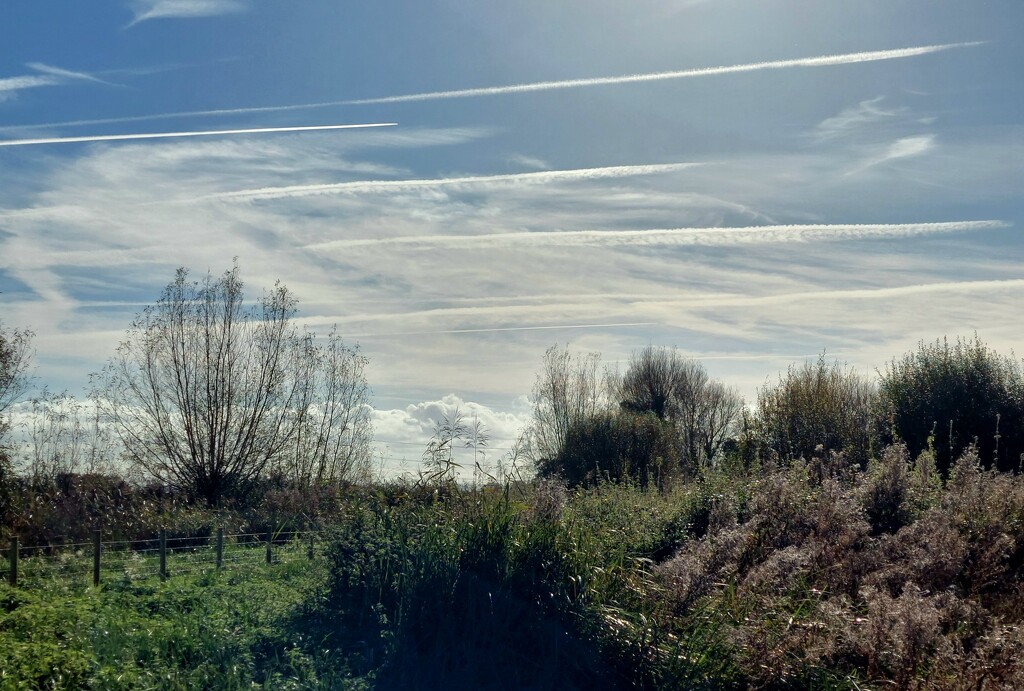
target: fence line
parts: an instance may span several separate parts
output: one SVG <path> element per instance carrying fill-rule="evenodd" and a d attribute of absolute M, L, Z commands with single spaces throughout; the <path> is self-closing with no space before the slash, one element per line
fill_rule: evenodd
<path fill-rule="evenodd" d="M 225 564 L 252 565 L 280 563 L 285 555 L 304 554 L 309 561 L 315 559 L 315 543 L 320 531 L 268 531 L 261 533 L 226 533 L 219 527 L 214 535 L 199 537 L 168 537 L 166 530 L 161 530 L 159 537 L 135 540 L 101 541 L 101 531 L 94 530 L 91 542 L 26 546 L 21 544 L 16 536 L 11 538 L 7 551 L 6 568 L 8 582 L 13 588 L 29 578 L 63 576 L 89 573 L 90 564 L 93 586 L 100 585 L 103 573 L 115 569 L 130 578 L 134 575 L 157 576 L 164 582 L 172 573 L 168 566 L 169 556 L 175 573 L 193 572 L 196 566 L 221 570 Z M 263 558 L 259 559 L 259 546 L 264 548 Z M 155 556 L 158 564 L 151 564 Z"/>

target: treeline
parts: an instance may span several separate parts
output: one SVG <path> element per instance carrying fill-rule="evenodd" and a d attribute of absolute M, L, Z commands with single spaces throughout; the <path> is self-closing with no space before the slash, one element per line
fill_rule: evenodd
<path fill-rule="evenodd" d="M 976 337 L 919 344 L 916 350 L 891 360 L 873 377 L 821 356 L 816 361 L 793 365 L 774 382 L 760 389 L 755 406 L 746 407 L 738 392 L 711 378 L 703 366 L 673 349 L 650 346 L 634 353 L 624 372 L 601 371 L 599 354 L 574 355 L 566 348 L 549 348 L 533 391 L 534 413 L 528 437 L 539 475 L 558 477 L 571 486 L 590 485 L 606 480 L 664 484 L 675 477 L 693 477 L 700 469 L 729 460 L 751 465 L 784 463 L 796 459 L 864 469 L 888 446 L 904 443 L 913 458 L 926 451 L 932 453 L 940 473 L 946 476 L 953 461 L 971 448 L 985 468 L 1018 472 L 1024 459 L 1024 362 L 995 352 Z"/>

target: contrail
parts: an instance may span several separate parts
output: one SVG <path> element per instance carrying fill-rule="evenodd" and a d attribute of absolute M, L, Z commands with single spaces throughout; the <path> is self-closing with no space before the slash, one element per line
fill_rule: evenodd
<path fill-rule="evenodd" d="M 486 176 L 468 176 L 448 178 L 398 180 L 373 180 L 263 188 L 211 194 L 198 198 L 203 200 L 212 199 L 268 199 L 291 198 L 324 194 L 426 188 L 449 185 L 502 182 L 513 182 L 544 183 L 565 180 L 589 180 L 647 175 L 679 171 L 701 165 L 703 163 L 685 163 L 632 165 L 505 174 Z"/>
<path fill-rule="evenodd" d="M 888 60 L 918 56 L 952 49 L 980 45 L 984 42 L 957 43 L 804 58 L 753 63 L 611 77 L 589 78 L 529 83 L 501 86 L 431 92 L 345 101 L 342 105 L 370 105 L 454 98 L 463 98 L 592 86 L 622 84 L 719 75 L 796 67 L 820 67 Z"/>
<path fill-rule="evenodd" d="M 248 134 L 312 131 L 384 127 L 394 126 L 398 123 L 369 123 L 367 124 L 353 124 L 265 128 L 176 132 L 85 136 L 8 140 L 0 140 L 0 146 L 18 146 L 84 142 L 93 142 L 172 138 Z"/>
<path fill-rule="evenodd" d="M 653 326 L 659 322 L 626 322 L 624 323 L 578 324 L 549 325 L 459 329 L 441 330 L 375 333 L 357 334 L 351 335 L 350 338 L 382 338 L 400 336 L 433 335 L 460 334 L 523 331 L 584 329 Z"/>
<path fill-rule="evenodd" d="M 599 246 L 603 247 L 657 245 L 721 247 L 749 244 L 787 243 L 826 240 L 859 240 L 877 238 L 908 238 L 940 233 L 979 231 L 1007 228 L 1009 224 L 996 220 L 907 224 L 799 225 L 759 226 L 731 228 L 692 228 L 637 230 L 608 230 L 515 232 L 467 236 L 451 235 L 407 236 L 386 238 L 339 240 L 307 245 L 307 249 L 330 250 L 349 250 L 363 248 L 384 248 L 400 246 L 460 248 L 487 247 Z"/>
<path fill-rule="evenodd" d="M 923 55 L 952 49 L 981 45 L 986 42 L 964 42 L 957 43 L 766 62 L 610 77 L 574 79 L 494 87 L 436 92 L 356 100 L 341 100 L 272 106 L 262 106 L 174 112 L 123 117 L 91 119 L 33 124 L 0 126 L 0 131 L 8 131 L 49 127 L 63 127 L 138 122 L 187 117 L 227 116 L 260 113 L 269 113 L 334 107 L 348 105 L 376 104 L 435 99 L 480 96 L 554 89 L 708 76 L 792 67 L 806 67 L 827 66 L 895 59 Z"/>

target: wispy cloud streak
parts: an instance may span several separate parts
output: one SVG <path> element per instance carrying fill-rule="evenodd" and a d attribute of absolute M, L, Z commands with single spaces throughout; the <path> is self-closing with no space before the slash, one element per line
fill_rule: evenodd
<path fill-rule="evenodd" d="M 957 43 L 814 57 L 682 70 L 609 77 L 588 78 L 455 90 L 440 91 L 347 101 L 345 105 L 363 105 L 397 103 L 429 100 L 486 96 L 594 86 L 623 84 L 721 75 L 799 67 L 825 67 L 914 57 L 953 49 L 981 45 L 981 41 Z"/>
<path fill-rule="evenodd" d="M 574 330 L 620 328 L 629 328 L 649 326 L 655 326 L 659 322 L 617 322 L 615 323 L 578 324 L 535 325 L 519 326 L 438 330 L 370 333 L 352 334 L 347 337 L 364 339 L 377 338 L 385 338 L 402 336 L 468 334 L 506 332 L 560 330 Z"/>
<path fill-rule="evenodd" d="M 881 154 L 864 161 L 855 168 L 844 174 L 848 176 L 856 174 L 891 161 L 919 156 L 929 152 L 935 147 L 935 135 L 928 134 L 919 136 L 901 138 L 887 147 Z"/>
<path fill-rule="evenodd" d="M 8 98 L 18 91 L 25 89 L 57 85 L 63 81 L 53 76 L 33 75 L 0 78 L 0 101 L 4 100 Z"/>
<path fill-rule="evenodd" d="M 137 0 L 131 3 L 135 16 L 133 20 L 128 27 L 153 19 L 178 18 L 195 18 L 215 16 L 246 11 L 249 7 L 248 3 L 243 0 Z"/>
<path fill-rule="evenodd" d="M 368 128 L 387 127 L 394 126 L 398 123 L 366 123 L 356 124 L 307 126 L 196 131 L 106 135 L 7 140 L 0 140 L 0 147 L 9 146 L 44 145 L 49 144 L 114 141 L 193 137 L 208 136 L 221 136 L 245 134 L 276 133 Z"/>
<path fill-rule="evenodd" d="M 131 116 L 3 126 L 0 131 L 11 131 L 44 127 L 67 127 L 152 121 L 191 117 L 208 117 L 283 112 L 343 106 L 492 95 L 521 92 L 708 76 L 792 67 L 812 67 L 848 64 L 913 57 L 953 49 L 981 45 L 985 42 L 965 42 L 959 43 L 778 61 L 621 76 L 544 82 L 475 89 L 434 92 L 372 99 L 340 100 L 271 106 L 261 106 L 173 112 Z"/>
<path fill-rule="evenodd" d="M 17 91 L 25 89 L 61 85 L 73 81 L 87 81 L 109 85 L 113 85 L 88 73 L 69 70 L 33 61 L 25 66 L 41 74 L 0 78 L 0 102 L 14 95 Z"/>
<path fill-rule="evenodd" d="M 356 181 L 350 182 L 263 188 L 219 193 L 206 196 L 201 199 L 276 199 L 351 192 L 390 191 L 464 184 L 514 182 L 539 184 L 562 181 L 593 180 L 676 172 L 701 165 L 703 163 L 675 163 L 619 166 L 506 174 L 487 176 L 470 176 L 430 179 Z"/>
<path fill-rule="evenodd" d="M 89 81 L 102 84 L 111 85 L 111 83 L 87 73 L 79 71 L 68 70 L 58 67 L 37 62 L 26 63 L 26 66 L 40 73 L 63 79 Z"/>
<path fill-rule="evenodd" d="M 1005 222 L 992 220 L 910 224 L 757 226 L 737 228 L 695 228 L 599 231 L 547 231 L 504 233 L 468 236 L 443 235 L 341 240 L 309 245 L 307 249 L 330 250 L 393 247 L 397 246 L 461 248 L 489 247 L 596 246 L 600 247 L 657 245 L 721 247 L 751 244 L 772 244 L 832 240 L 861 240 L 879 238 L 906 238 L 942 233 L 982 231 L 1009 227 Z"/>

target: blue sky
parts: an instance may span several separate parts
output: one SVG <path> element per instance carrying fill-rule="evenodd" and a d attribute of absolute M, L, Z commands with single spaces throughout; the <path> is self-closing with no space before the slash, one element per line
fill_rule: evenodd
<path fill-rule="evenodd" d="M 869 370 L 925 339 L 975 332 L 998 350 L 1020 349 L 1024 203 L 1024 45 L 1018 40 L 1024 9 L 1020 1 L 869 0 L 853 3 L 716 0 L 477 3 L 463 1 L 339 3 L 328 0 L 142 0 L 121 2 L 3 3 L 0 17 L 0 319 L 35 330 L 39 380 L 78 393 L 112 352 L 133 314 L 155 299 L 179 266 L 219 273 L 236 257 L 253 292 L 282 279 L 300 298 L 303 322 L 320 332 L 335 324 L 370 356 L 378 436 L 395 455 L 416 458 L 431 419 L 457 405 L 482 416 L 500 448 L 517 431 L 543 350 L 555 342 L 601 352 L 612 365 L 648 343 L 677 346 L 748 396 L 790 363 L 824 352 Z M 394 122 L 396 127 L 107 141 L 100 136 L 299 127 Z M 93 141 L 9 145 L 21 139 L 98 138 Z"/>

